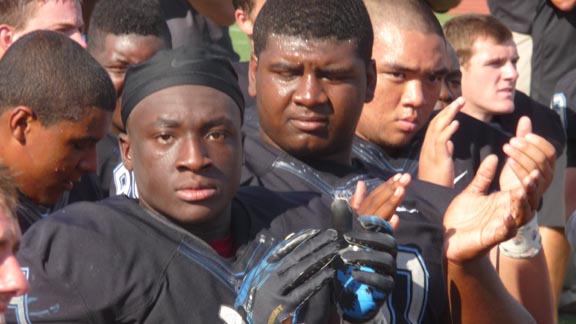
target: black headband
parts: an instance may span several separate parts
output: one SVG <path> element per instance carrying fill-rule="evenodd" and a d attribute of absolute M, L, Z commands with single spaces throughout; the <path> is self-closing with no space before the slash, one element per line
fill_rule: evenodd
<path fill-rule="evenodd" d="M 145 62 L 132 66 L 127 70 L 124 89 L 122 95 L 122 107 L 121 111 L 122 121 L 125 127 L 129 116 L 137 104 L 149 95 L 166 88 L 179 85 L 200 85 L 210 87 L 225 93 L 235 101 L 243 116 L 244 110 L 244 99 L 237 81 L 237 75 L 229 60 L 206 48 L 202 49 L 185 46 L 172 50 L 162 50 Z"/>

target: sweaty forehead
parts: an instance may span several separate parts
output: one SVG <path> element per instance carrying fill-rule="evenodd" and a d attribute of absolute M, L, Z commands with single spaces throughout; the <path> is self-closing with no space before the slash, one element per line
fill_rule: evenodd
<path fill-rule="evenodd" d="M 296 36 L 272 34 L 267 39 L 266 46 L 263 50 L 263 52 L 267 52 L 274 56 L 286 56 L 303 57 L 310 54 L 321 55 L 330 55 L 337 54 L 344 51 L 360 58 L 360 56 L 357 50 L 357 39 L 340 40 L 333 38 L 309 38 Z M 318 52 L 319 48 L 323 50 L 322 52 Z M 351 51 L 354 53 L 349 53 Z"/>

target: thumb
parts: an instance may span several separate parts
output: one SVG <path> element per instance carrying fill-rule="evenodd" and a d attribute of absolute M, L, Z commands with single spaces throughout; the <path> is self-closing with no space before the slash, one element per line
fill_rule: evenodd
<path fill-rule="evenodd" d="M 498 159 L 496 155 L 491 154 L 484 159 L 479 167 L 473 180 L 464 191 L 468 193 L 486 193 L 488 190 L 493 179 L 494 179 L 497 169 Z"/>
<path fill-rule="evenodd" d="M 351 207 L 355 210 L 359 209 L 367 194 L 367 190 L 366 185 L 364 181 L 361 180 L 357 182 L 356 189 L 352 197 L 349 202 Z"/>
<path fill-rule="evenodd" d="M 532 133 L 532 124 L 531 119 L 525 116 L 523 116 L 519 119 L 516 131 L 516 137 L 525 137 L 527 134 Z"/>

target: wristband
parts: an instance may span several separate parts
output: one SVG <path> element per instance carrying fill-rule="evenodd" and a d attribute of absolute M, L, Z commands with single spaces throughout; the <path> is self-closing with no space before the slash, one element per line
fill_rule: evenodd
<path fill-rule="evenodd" d="M 538 226 L 537 217 L 537 213 L 531 221 L 519 228 L 515 237 L 499 244 L 499 248 L 502 254 L 511 258 L 531 258 L 537 255 L 542 248 L 541 239 Z"/>

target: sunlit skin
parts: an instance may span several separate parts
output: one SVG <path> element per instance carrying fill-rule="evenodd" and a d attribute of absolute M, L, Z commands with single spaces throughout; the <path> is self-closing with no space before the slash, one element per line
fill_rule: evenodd
<path fill-rule="evenodd" d="M 445 44 L 443 39 L 437 35 L 413 31 L 396 29 L 392 31 L 388 28 L 376 32 L 373 54 L 377 69 L 377 81 L 374 99 L 365 105 L 356 132 L 357 136 L 376 144 L 390 154 L 407 145 L 427 121 L 437 100 L 441 84 L 440 80 L 446 72 L 444 61 Z"/>
<path fill-rule="evenodd" d="M 6 134 L 10 129 L 5 129 L 2 136 L 12 139 L 3 149 L 2 154 L 6 164 L 9 165 L 19 190 L 28 198 L 35 203 L 50 206 L 57 202 L 65 191 L 71 190 L 75 183 L 79 182 L 82 175 L 86 173 L 95 172 L 97 167 L 96 154 L 96 143 L 105 136 L 110 124 L 111 113 L 97 108 L 88 108 L 84 115 L 78 122 L 64 120 L 51 125 L 45 126 L 37 119 L 28 116 L 26 128 L 12 129 L 11 134 Z M 18 119 L 26 110 L 31 113 L 28 107 L 18 107 L 4 113 L 0 118 L 3 125 L 13 125 L 23 118 Z"/>
<path fill-rule="evenodd" d="M 372 100 L 375 83 L 375 68 L 373 62 L 366 62 L 358 55 L 355 41 L 307 40 L 300 37 L 280 36 L 269 36 L 266 47 L 257 58 L 252 56 L 250 64 L 250 95 L 256 96 L 262 137 L 265 142 L 303 160 L 328 160 L 341 164 L 349 164 L 352 138 L 364 102 Z"/>
<path fill-rule="evenodd" d="M 229 231 L 230 227 L 221 225 L 230 221 L 230 203 L 239 185 L 243 155 L 240 111 L 233 99 L 221 92 L 209 87 L 193 85 L 182 85 L 164 89 L 154 93 L 143 99 L 132 112 L 127 122 L 127 134 L 120 134 L 123 163 L 128 169 L 134 171 L 141 205 L 160 214 L 202 238 L 215 233 L 222 237 L 222 231 Z M 223 238 L 215 236 L 209 239 Z"/>
<path fill-rule="evenodd" d="M 462 111 L 478 119 L 489 123 L 494 115 L 510 113 L 514 111 L 514 101 L 515 87 L 518 76 L 518 72 L 516 68 L 516 64 L 518 60 L 518 55 L 515 44 L 512 40 L 507 41 L 501 44 L 497 44 L 494 40 L 485 38 L 479 38 L 474 43 L 472 50 L 472 55 L 468 61 L 461 66 L 462 78 L 462 93 L 466 101 Z"/>
<path fill-rule="evenodd" d="M 77 0 L 49 0 L 47 1 L 33 1 L 30 5 L 35 6 L 31 16 L 27 19 L 27 23 L 22 28 L 15 30 L 12 39 L 12 43 L 26 34 L 36 30 L 48 30 L 60 32 L 66 35 L 84 47 L 87 47 L 81 32 L 84 25 L 81 8 L 81 3 Z"/>
<path fill-rule="evenodd" d="M 0 315 L 6 311 L 11 298 L 25 294 L 29 288 L 27 281 L 14 254 L 16 253 L 20 241 L 21 233 L 16 219 L 0 208 Z"/>
<path fill-rule="evenodd" d="M 111 79 L 115 88 L 117 95 L 117 102 L 112 121 L 113 131 L 117 133 L 124 129 L 121 117 L 121 98 L 126 72 L 129 66 L 135 64 L 145 61 L 166 46 L 161 38 L 153 35 L 144 36 L 135 34 L 127 34 L 121 35 L 107 34 L 104 38 L 104 43 L 96 48 L 88 48 L 91 55 L 104 67 Z"/>

